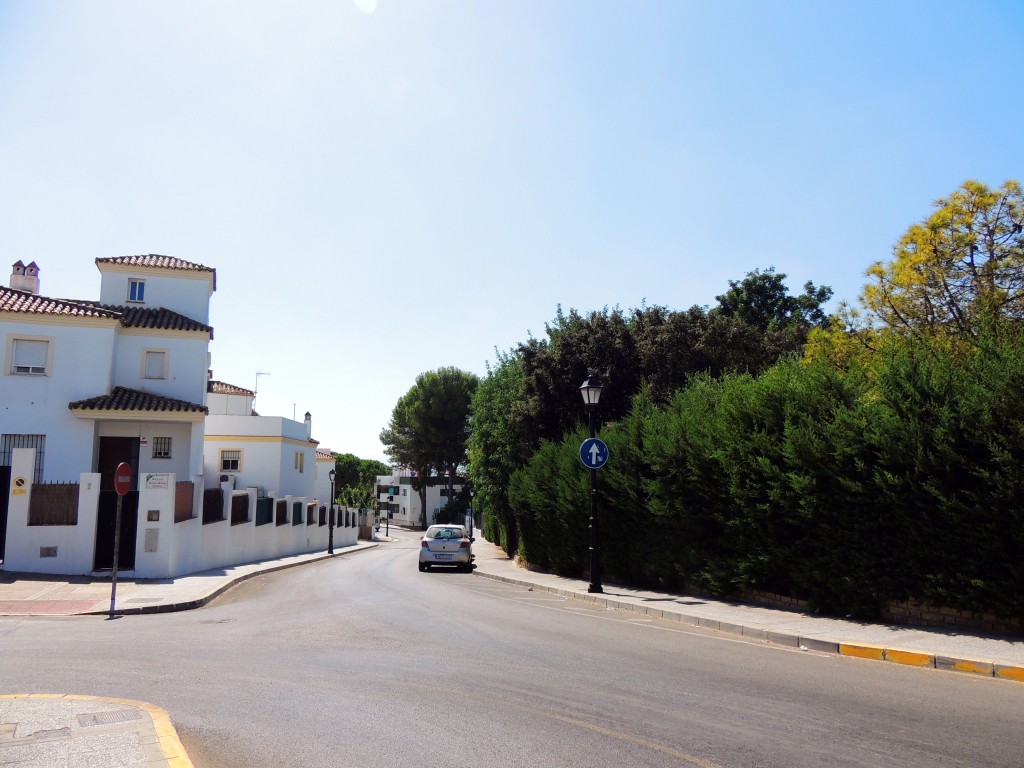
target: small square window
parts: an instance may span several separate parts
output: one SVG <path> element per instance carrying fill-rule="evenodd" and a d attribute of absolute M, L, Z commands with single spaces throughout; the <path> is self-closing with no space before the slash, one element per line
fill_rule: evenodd
<path fill-rule="evenodd" d="M 130 280 L 129 282 L 128 301 L 141 303 L 144 302 L 145 285 L 145 281 L 141 280 Z"/>
<path fill-rule="evenodd" d="M 240 468 L 241 450 L 223 450 L 220 454 L 220 472 L 237 472 Z"/>
<path fill-rule="evenodd" d="M 49 356 L 49 341 L 45 340 L 21 339 L 14 338 L 12 346 L 12 364 L 11 373 L 26 375 L 46 375 Z"/>
<path fill-rule="evenodd" d="M 160 351 L 147 350 L 145 353 L 144 366 L 144 379 L 166 379 L 166 352 Z"/>
<path fill-rule="evenodd" d="M 152 458 L 157 459 L 168 459 L 172 458 L 171 452 L 172 446 L 172 437 L 153 437 Z"/>

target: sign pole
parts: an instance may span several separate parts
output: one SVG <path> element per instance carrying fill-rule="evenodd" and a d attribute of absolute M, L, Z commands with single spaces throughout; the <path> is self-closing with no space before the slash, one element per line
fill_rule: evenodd
<path fill-rule="evenodd" d="M 110 619 L 114 619 L 115 611 L 116 590 L 118 566 L 123 497 L 127 494 L 131 487 L 132 471 L 130 465 L 125 462 L 120 462 L 115 470 L 114 477 L 114 488 L 117 495 L 117 501 L 115 517 L 114 543 L 113 556 L 111 594 L 109 614 Z"/>
<path fill-rule="evenodd" d="M 117 498 L 115 522 L 111 594 L 110 601 L 109 618 L 114 618 L 117 580 L 119 549 L 120 539 L 120 531 L 122 515 L 122 506 L 123 496 L 119 494 Z"/>

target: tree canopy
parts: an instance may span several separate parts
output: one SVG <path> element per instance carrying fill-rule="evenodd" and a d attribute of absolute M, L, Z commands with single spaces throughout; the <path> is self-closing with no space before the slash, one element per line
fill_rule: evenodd
<path fill-rule="evenodd" d="M 514 552 L 518 537 L 517 524 L 507 497 L 511 476 L 547 442 L 556 442 L 579 425 L 586 413 L 577 389 L 590 374 L 597 374 L 605 384 L 598 416 L 603 423 L 615 422 L 630 413 L 636 395 L 644 389 L 654 404 L 666 403 L 696 375 L 705 374 L 718 378 L 730 372 L 758 374 L 786 355 L 800 352 L 810 326 L 824 318 L 820 305 L 831 296 L 831 289 L 807 283 L 802 296 L 789 296 L 783 275 L 770 270 L 750 272 L 743 282 L 730 282 L 731 290 L 724 299 L 728 310 L 693 307 L 682 312 L 655 305 L 624 311 L 616 307 L 583 314 L 575 310 L 563 311 L 560 306 L 554 321 L 545 325 L 546 337 L 531 337 L 502 355 L 479 387 L 473 402 L 470 475 L 478 496 L 475 505 L 488 511 L 489 535 Z"/>
<path fill-rule="evenodd" d="M 896 332 L 970 338 L 979 334 L 980 324 L 990 319 L 1024 320 L 1024 200 L 1019 182 L 1007 181 L 997 190 L 970 179 L 950 195 L 935 202 L 935 211 L 921 222 L 911 226 L 894 247 L 894 259 L 889 262 L 875 262 L 866 273 L 874 281 L 866 287 L 861 298 L 870 320 Z"/>
<path fill-rule="evenodd" d="M 396 466 L 413 470 L 423 479 L 435 473 L 442 475 L 446 473 L 453 479 L 459 467 L 466 463 L 469 412 L 470 402 L 479 382 L 478 377 L 453 367 L 448 367 L 420 374 L 411 388 L 401 397 L 393 410 L 389 424 L 379 435 L 386 452 Z"/>
<path fill-rule="evenodd" d="M 373 485 L 376 477 L 390 473 L 390 467 L 382 462 L 376 460 L 360 458 L 350 453 L 335 454 L 335 468 L 336 472 L 335 481 L 336 488 L 367 488 Z"/>
<path fill-rule="evenodd" d="M 804 284 L 804 293 L 791 296 L 785 283 L 786 273 L 776 273 L 773 266 L 762 272 L 758 268 L 747 274 L 742 281 L 729 280 L 729 290 L 715 299 L 720 303 L 712 312 L 743 321 L 763 331 L 784 329 L 796 326 L 805 329 L 826 324 L 828 317 L 822 307 L 832 296 L 832 289 L 827 286 L 816 287 L 810 280 Z"/>

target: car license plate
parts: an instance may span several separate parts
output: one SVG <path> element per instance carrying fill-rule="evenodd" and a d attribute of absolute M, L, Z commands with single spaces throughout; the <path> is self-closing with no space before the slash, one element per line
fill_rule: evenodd
<path fill-rule="evenodd" d="M 435 554 L 434 556 L 435 560 L 452 560 L 452 554 Z"/>

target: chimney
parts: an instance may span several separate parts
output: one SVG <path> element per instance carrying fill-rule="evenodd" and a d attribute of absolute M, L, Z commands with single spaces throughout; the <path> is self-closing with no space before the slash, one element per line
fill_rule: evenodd
<path fill-rule="evenodd" d="M 306 438 L 307 440 L 311 439 L 312 430 L 311 423 L 311 414 L 308 412 L 305 413 L 304 421 L 306 428 Z"/>
<path fill-rule="evenodd" d="M 40 283 L 38 275 L 39 268 L 34 261 L 26 266 L 20 259 L 12 267 L 12 272 L 9 287 L 13 289 L 24 291 L 38 295 L 40 287 Z"/>

